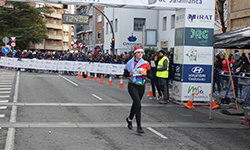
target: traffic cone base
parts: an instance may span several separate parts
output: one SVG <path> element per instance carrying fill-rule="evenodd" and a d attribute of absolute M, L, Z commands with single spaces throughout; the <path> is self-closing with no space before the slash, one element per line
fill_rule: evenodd
<path fill-rule="evenodd" d="M 91 80 L 90 73 L 89 71 L 88 74 L 88 75 L 86 79 L 89 80 Z"/>
<path fill-rule="evenodd" d="M 146 96 L 150 97 L 153 97 L 152 86 L 151 84 L 150 86 L 150 90 L 148 95 Z"/>
<path fill-rule="evenodd" d="M 83 75 L 81 70 L 79 77 L 79 78 L 83 78 Z"/>
<path fill-rule="evenodd" d="M 108 86 L 109 85 L 113 85 L 112 82 L 112 77 L 110 75 L 109 80 Z"/>
<path fill-rule="evenodd" d="M 80 71 L 78 71 L 78 73 L 77 77 L 80 77 Z"/>
<path fill-rule="evenodd" d="M 189 100 L 188 101 L 186 104 L 182 104 L 185 106 L 190 109 L 196 108 L 193 106 L 193 102 Z"/>
<path fill-rule="evenodd" d="M 93 80 L 93 81 L 97 81 L 97 74 L 95 72 L 95 76 Z"/>
<path fill-rule="evenodd" d="M 193 106 L 194 93 L 193 92 L 189 99 L 187 103 L 186 104 L 182 104 L 185 106 L 190 109 L 196 108 Z"/>
<path fill-rule="evenodd" d="M 212 104 L 212 109 L 215 109 L 220 107 L 221 106 L 217 105 L 215 101 L 214 102 L 214 98 Z M 209 108 L 210 108 L 210 107 L 209 106 Z"/>
<path fill-rule="evenodd" d="M 119 88 L 124 88 L 123 83 L 122 77 L 120 83 Z"/>
<path fill-rule="evenodd" d="M 101 75 L 100 83 L 105 83 L 103 80 L 103 75 Z"/>

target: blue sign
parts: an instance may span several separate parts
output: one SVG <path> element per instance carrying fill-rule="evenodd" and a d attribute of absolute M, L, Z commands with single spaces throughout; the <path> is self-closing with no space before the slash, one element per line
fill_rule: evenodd
<path fill-rule="evenodd" d="M 205 83 L 211 83 L 211 81 L 212 65 L 184 65 L 183 68 L 183 82 L 188 82 Z"/>
<path fill-rule="evenodd" d="M 173 79 L 176 81 L 181 81 L 183 77 L 182 74 L 183 74 L 182 69 L 183 67 L 182 66 L 184 65 L 180 64 L 174 64 L 174 72 Z"/>
<path fill-rule="evenodd" d="M 3 47 L 2 50 L 3 53 L 8 54 L 10 51 L 11 50 L 7 47 Z"/>

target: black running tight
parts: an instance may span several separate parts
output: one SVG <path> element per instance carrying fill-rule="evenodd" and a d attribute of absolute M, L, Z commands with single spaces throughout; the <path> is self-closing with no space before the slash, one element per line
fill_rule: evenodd
<path fill-rule="evenodd" d="M 128 83 L 128 91 L 133 101 L 132 107 L 131 108 L 129 117 L 131 121 L 132 120 L 135 114 L 137 125 L 137 127 L 141 127 L 141 100 L 144 94 L 145 90 L 145 85 L 137 85 L 130 83 Z"/>

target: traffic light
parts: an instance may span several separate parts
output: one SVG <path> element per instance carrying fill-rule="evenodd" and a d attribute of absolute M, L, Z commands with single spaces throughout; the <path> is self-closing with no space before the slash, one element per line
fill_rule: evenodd
<path fill-rule="evenodd" d="M 113 37 L 111 40 L 111 41 L 110 45 L 111 43 L 110 47 L 111 45 L 111 49 L 114 49 L 115 43 L 115 39 Z"/>

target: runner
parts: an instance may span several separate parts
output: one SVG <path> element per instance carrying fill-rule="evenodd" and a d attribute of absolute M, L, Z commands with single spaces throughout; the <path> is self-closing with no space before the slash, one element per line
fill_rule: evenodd
<path fill-rule="evenodd" d="M 144 81 L 146 76 L 151 79 L 152 77 L 150 64 L 142 58 L 144 50 L 140 47 L 135 47 L 134 52 L 135 56 L 130 59 L 126 65 L 124 69 L 124 75 L 125 77 L 129 77 L 128 90 L 129 93 L 133 101 L 132 107 L 131 108 L 129 117 L 125 118 L 128 124 L 128 128 L 131 130 L 133 128 L 132 124 L 132 120 L 135 114 L 137 125 L 137 132 L 140 133 L 144 133 L 144 132 L 141 126 L 141 100 L 144 94 L 145 90 L 145 83 Z"/>

